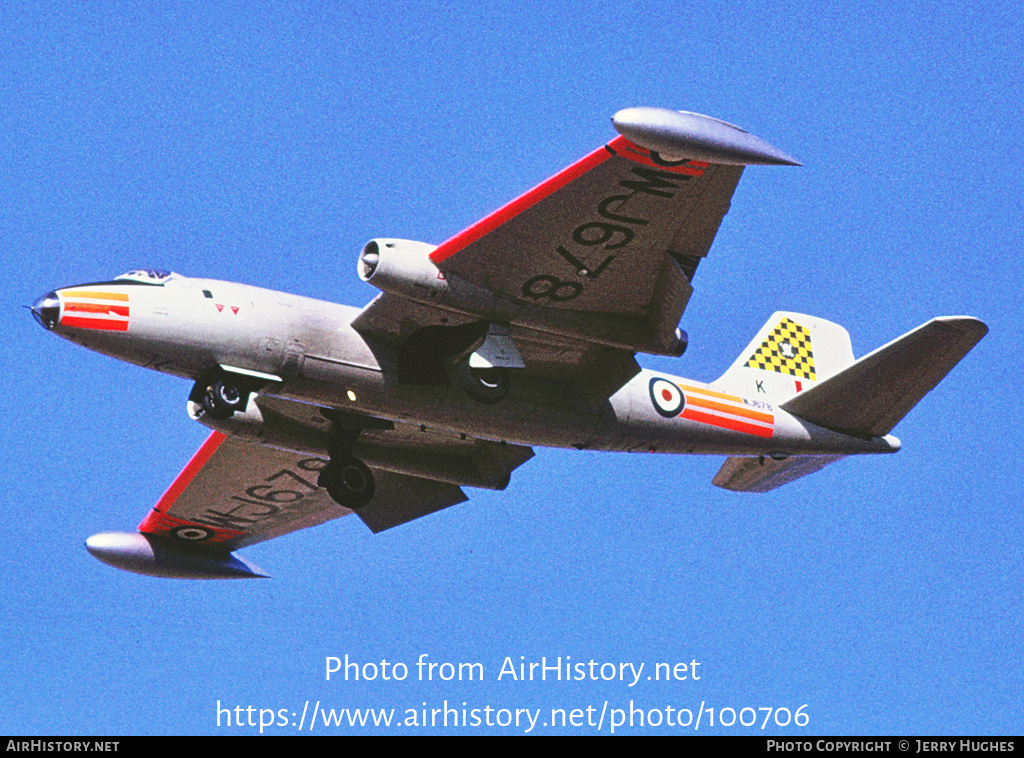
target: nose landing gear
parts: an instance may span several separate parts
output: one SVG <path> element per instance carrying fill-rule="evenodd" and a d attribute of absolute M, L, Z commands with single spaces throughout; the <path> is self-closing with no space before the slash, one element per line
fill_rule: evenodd
<path fill-rule="evenodd" d="M 249 388 L 243 387 L 236 377 L 223 373 L 218 373 L 201 377 L 194 386 L 190 394 L 189 399 L 199 405 L 213 420 L 228 420 L 237 411 L 245 411 L 251 392 Z"/>

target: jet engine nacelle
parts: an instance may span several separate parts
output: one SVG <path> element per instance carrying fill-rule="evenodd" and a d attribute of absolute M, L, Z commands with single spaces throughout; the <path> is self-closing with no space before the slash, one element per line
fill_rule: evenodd
<path fill-rule="evenodd" d="M 417 241 L 381 238 L 370 240 L 364 247 L 359 257 L 357 269 L 361 279 L 385 291 L 419 301 L 440 297 L 447 292 L 448 286 L 444 275 L 428 257 L 437 246 Z"/>

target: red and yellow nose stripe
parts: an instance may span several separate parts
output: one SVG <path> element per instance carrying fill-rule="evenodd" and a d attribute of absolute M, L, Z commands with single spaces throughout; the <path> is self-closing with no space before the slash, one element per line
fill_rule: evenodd
<path fill-rule="evenodd" d="M 59 291 L 62 302 L 60 324 L 64 326 L 88 329 L 114 331 L 127 331 L 130 317 L 129 295 L 125 293 L 94 290 L 71 289 Z"/>

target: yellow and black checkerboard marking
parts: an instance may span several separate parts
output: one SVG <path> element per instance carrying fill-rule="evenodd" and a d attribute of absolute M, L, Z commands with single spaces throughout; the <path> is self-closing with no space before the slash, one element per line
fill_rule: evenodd
<path fill-rule="evenodd" d="M 784 317 L 749 359 L 746 366 L 798 377 L 812 381 L 816 379 L 810 333 L 806 328 Z"/>

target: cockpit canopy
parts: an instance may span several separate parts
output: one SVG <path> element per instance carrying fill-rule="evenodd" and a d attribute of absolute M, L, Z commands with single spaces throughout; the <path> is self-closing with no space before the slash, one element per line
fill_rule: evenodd
<path fill-rule="evenodd" d="M 115 281 L 120 280 L 125 280 L 140 281 L 150 283 L 162 283 L 171 278 L 178 276 L 172 272 L 161 269 L 135 269 L 115 277 Z"/>

